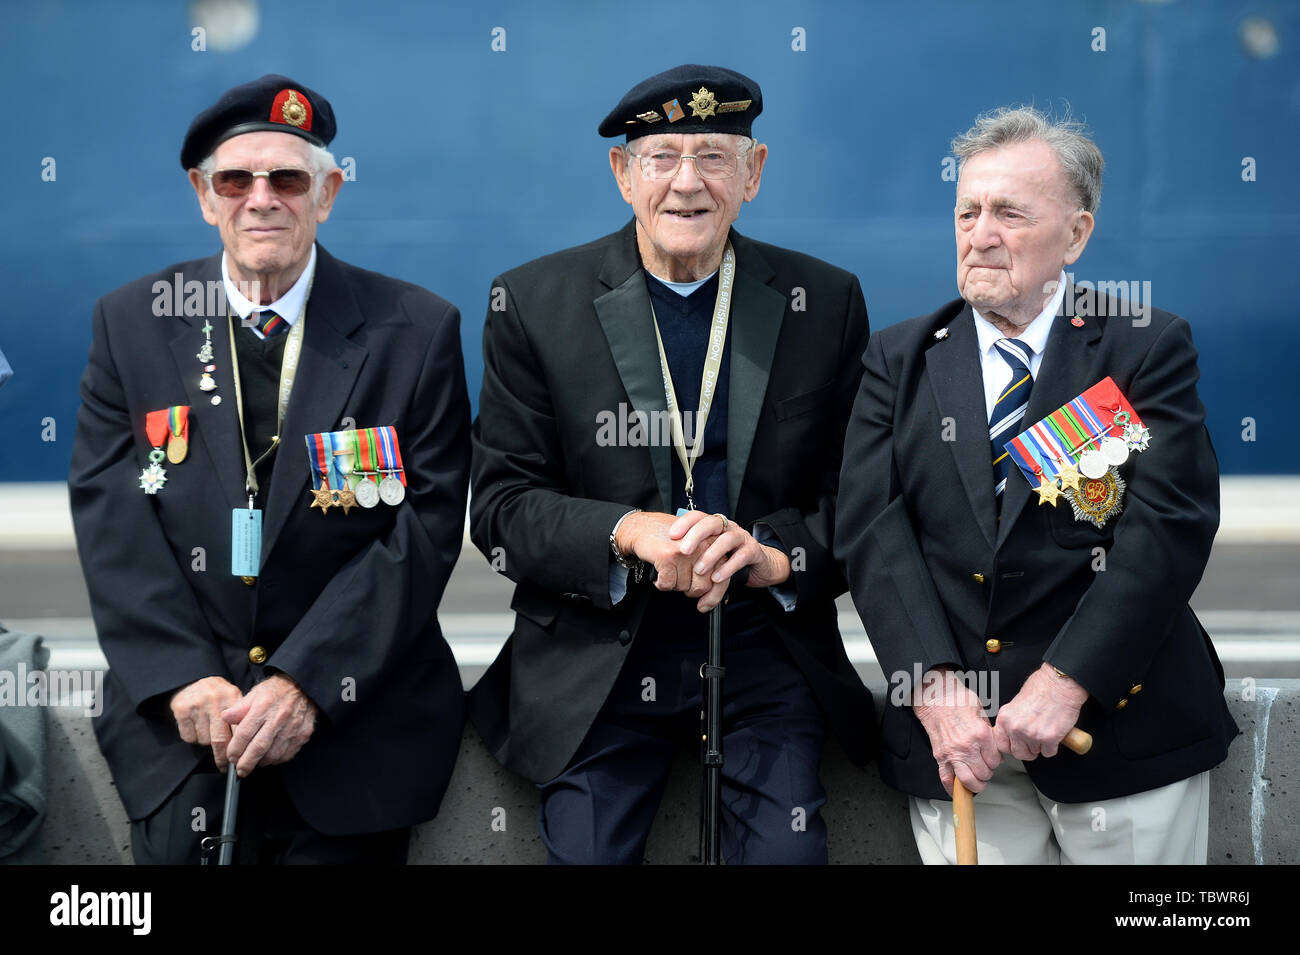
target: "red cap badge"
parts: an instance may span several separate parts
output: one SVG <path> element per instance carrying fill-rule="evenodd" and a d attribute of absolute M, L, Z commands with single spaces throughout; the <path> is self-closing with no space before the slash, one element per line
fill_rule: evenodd
<path fill-rule="evenodd" d="M 279 92 L 272 103 L 269 120 L 274 123 L 286 124 L 310 132 L 312 127 L 312 110 L 311 105 L 304 95 L 294 89 L 286 89 Z"/>

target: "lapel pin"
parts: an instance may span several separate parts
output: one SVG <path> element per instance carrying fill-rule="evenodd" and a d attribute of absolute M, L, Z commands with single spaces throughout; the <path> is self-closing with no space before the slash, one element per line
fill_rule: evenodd
<path fill-rule="evenodd" d="M 1071 319 L 1071 324 L 1075 327 L 1083 327 L 1085 323 L 1083 318 L 1077 316 Z"/>
<path fill-rule="evenodd" d="M 940 341 L 944 339 L 948 336 L 948 327 L 945 326 L 936 331 L 933 336 L 936 341 Z"/>

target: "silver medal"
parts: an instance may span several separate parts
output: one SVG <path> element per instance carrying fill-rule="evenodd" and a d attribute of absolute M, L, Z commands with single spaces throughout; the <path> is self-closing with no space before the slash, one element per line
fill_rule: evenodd
<path fill-rule="evenodd" d="M 1090 479 L 1098 479 L 1107 473 L 1108 467 L 1107 459 L 1103 452 L 1095 449 L 1088 449 L 1081 454 L 1079 460 L 1079 470 Z"/>
<path fill-rule="evenodd" d="M 1138 452 L 1144 451 L 1149 447 L 1150 435 L 1149 429 L 1142 427 L 1137 427 L 1130 424 L 1125 426 L 1124 439 L 1129 449 Z"/>
<path fill-rule="evenodd" d="M 1101 452 L 1108 464 L 1114 466 L 1122 465 L 1127 459 L 1129 453 L 1126 442 L 1119 437 L 1108 436 L 1101 441 Z M 1095 476 L 1088 474 L 1090 478 Z"/>
<path fill-rule="evenodd" d="M 146 494 L 155 495 L 166 483 L 166 471 L 160 466 L 165 456 L 161 449 L 155 448 L 149 455 L 150 464 L 141 471 L 139 487 L 144 490 Z"/>
<path fill-rule="evenodd" d="M 374 508 L 380 501 L 380 490 L 372 479 L 363 477 L 354 489 L 355 498 L 357 503 L 364 508 Z"/>
<path fill-rule="evenodd" d="M 388 474 L 379 484 L 379 495 L 385 504 L 395 506 L 401 503 L 405 494 L 405 489 L 400 480 L 392 474 Z"/>

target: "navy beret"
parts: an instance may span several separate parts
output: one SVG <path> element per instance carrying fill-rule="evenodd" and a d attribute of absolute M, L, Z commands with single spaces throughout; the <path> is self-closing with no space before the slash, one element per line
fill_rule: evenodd
<path fill-rule="evenodd" d="M 690 133 L 715 132 L 751 136 L 752 121 L 762 112 L 762 91 L 755 81 L 737 72 L 722 67 L 687 64 L 669 70 L 646 79 L 631 89 L 601 123 L 597 131 L 603 138 L 625 135 L 628 141 L 654 133 Z"/>
<path fill-rule="evenodd" d="M 180 154 L 181 166 L 186 169 L 194 168 L 225 140 L 244 133 L 259 131 L 275 131 L 297 135 L 322 148 L 334 138 L 336 131 L 335 117 L 329 102 L 320 94 L 282 75 L 270 74 L 229 90 L 212 106 L 197 115 L 187 131 Z"/>

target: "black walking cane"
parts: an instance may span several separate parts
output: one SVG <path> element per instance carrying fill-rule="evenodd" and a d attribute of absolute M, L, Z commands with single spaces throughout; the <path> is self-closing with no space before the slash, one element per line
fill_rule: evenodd
<path fill-rule="evenodd" d="M 701 752 L 703 773 L 701 831 L 701 861 L 706 865 L 717 865 L 721 863 L 721 775 L 723 763 L 722 742 L 722 683 L 725 670 L 722 664 L 723 642 L 723 606 L 721 603 L 710 611 L 707 659 L 700 672 L 703 681 L 702 736 Z"/>
<path fill-rule="evenodd" d="M 234 846 L 237 840 L 236 826 L 240 781 L 233 761 L 228 764 L 221 834 L 217 837 L 205 837 L 201 842 L 202 864 L 208 865 L 210 852 L 215 846 L 219 846 L 217 865 L 222 866 L 229 866 L 233 864 L 233 856 Z"/>

